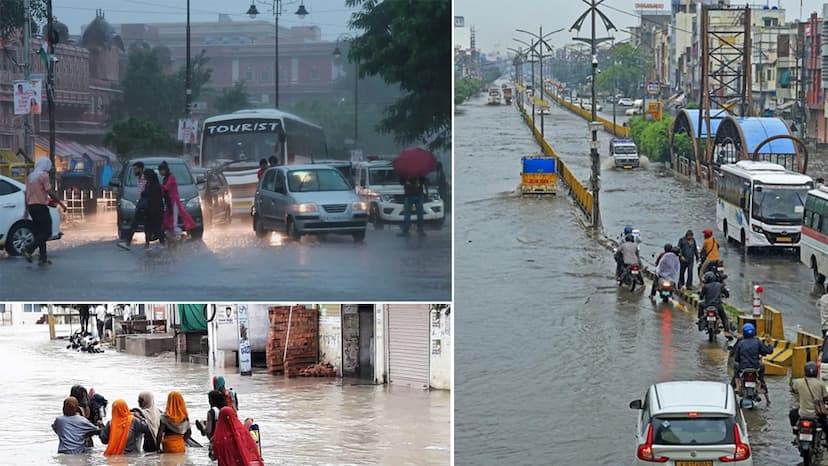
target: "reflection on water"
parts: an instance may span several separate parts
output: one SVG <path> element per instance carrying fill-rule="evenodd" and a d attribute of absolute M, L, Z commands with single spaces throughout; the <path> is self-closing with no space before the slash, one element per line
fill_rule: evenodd
<path fill-rule="evenodd" d="M 440 391 L 431 392 L 369 385 L 355 385 L 335 379 L 291 379 L 267 375 L 260 369 L 251 377 L 241 377 L 234 373 L 225 374 L 227 385 L 239 393 L 239 418 L 251 417 L 260 425 L 264 460 L 269 465 L 411 464 L 444 465 L 449 463 L 450 415 L 450 393 Z M 111 403 L 118 398 L 124 398 L 130 407 L 136 406 L 139 391 L 148 390 L 154 393 L 157 406 L 163 410 L 167 392 L 179 390 L 186 400 L 191 422 L 207 417 L 207 396 L 213 375 L 206 367 L 177 362 L 170 356 L 145 358 L 109 351 L 102 354 L 87 354 L 67 350 L 65 341 L 49 342 L 46 326 L 0 327 L 0 354 L 4 355 L 2 370 L 5 396 L 0 397 L 0 412 L 6 413 L 7 422 L 0 423 L 0 464 L 89 466 L 108 465 L 209 465 L 206 448 L 192 448 L 184 455 L 152 454 L 105 458 L 100 441 L 96 437 L 94 451 L 87 455 L 57 455 L 58 440 L 50 428 L 54 418 L 61 414 L 62 403 L 72 385 L 79 383 L 88 388 L 93 387 Z M 194 429 L 194 440 L 206 445 L 207 441 Z"/>

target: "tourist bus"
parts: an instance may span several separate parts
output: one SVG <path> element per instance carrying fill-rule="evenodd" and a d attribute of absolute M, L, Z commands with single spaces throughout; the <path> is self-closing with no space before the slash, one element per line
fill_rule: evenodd
<path fill-rule="evenodd" d="M 327 149 L 324 131 L 320 127 L 292 114 L 273 109 L 251 109 L 207 118 L 204 122 L 201 138 L 201 150 L 197 165 L 209 169 L 222 169 L 230 187 L 234 214 L 249 214 L 258 182 L 257 175 L 260 160 L 276 157 L 278 165 L 313 163 L 314 159 L 327 159 Z"/>
<path fill-rule="evenodd" d="M 800 243 L 801 229 L 805 200 L 808 191 L 813 189 L 813 180 L 808 176 L 787 170 L 780 165 L 761 161 L 740 161 L 735 164 L 721 164 L 716 185 L 717 197 L 716 216 L 717 226 L 727 239 L 736 239 L 746 248 L 757 247 L 798 247 Z"/>
<path fill-rule="evenodd" d="M 828 270 L 828 187 L 822 187 L 809 191 L 806 198 L 802 228 L 802 238 L 800 244 L 800 261 L 812 269 L 815 282 L 822 284 L 825 280 L 825 274 Z"/>

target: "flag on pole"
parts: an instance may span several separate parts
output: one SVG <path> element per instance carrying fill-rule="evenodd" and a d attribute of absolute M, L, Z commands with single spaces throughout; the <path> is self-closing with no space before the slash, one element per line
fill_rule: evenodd
<path fill-rule="evenodd" d="M 47 74 L 51 72 L 51 58 L 48 52 L 48 40 L 44 39 L 38 52 L 38 54 L 44 62 L 45 69 L 47 70 Z"/>

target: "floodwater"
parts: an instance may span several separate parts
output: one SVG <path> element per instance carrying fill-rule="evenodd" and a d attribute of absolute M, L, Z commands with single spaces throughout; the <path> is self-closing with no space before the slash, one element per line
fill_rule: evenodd
<path fill-rule="evenodd" d="M 76 220 L 68 219 L 61 224 L 66 237 L 48 244 L 53 265 L 46 267 L 28 264 L 21 258 L 11 258 L 0 252 L 0 297 L 11 300 L 79 301 L 133 300 L 146 301 L 219 300 L 231 296 L 243 300 L 318 301 L 414 301 L 442 302 L 451 300 L 451 224 L 448 220 L 441 229 L 427 228 L 427 237 L 397 237 L 399 227 L 390 226 L 380 229 L 369 225 L 364 244 L 355 243 L 350 236 L 327 235 L 323 237 L 304 236 L 300 242 L 288 241 L 276 232 L 264 240 L 256 238 L 249 217 L 236 217 L 229 226 L 207 227 L 203 241 L 185 241 L 174 252 L 152 246 L 148 252 L 143 249 L 143 234 L 137 234 L 130 252 L 116 248 L 114 211 Z"/>
<path fill-rule="evenodd" d="M 449 463 L 450 421 L 450 393 L 353 384 L 348 381 L 321 378 L 295 379 L 266 375 L 262 370 L 249 378 L 226 373 L 227 385 L 238 392 L 241 419 L 251 416 L 260 427 L 264 460 L 267 465 L 349 465 L 362 464 L 445 465 Z M 102 354 L 88 354 L 67 350 L 63 340 L 49 342 L 47 326 L 0 326 L 0 354 L 5 355 L 2 367 L 5 396 L 0 398 L 0 409 L 7 421 L 0 424 L 0 464 L 11 464 L 90 466 L 95 465 L 210 465 L 206 448 L 189 448 L 186 456 L 150 454 L 105 459 L 104 448 L 96 437 L 94 451 L 85 455 L 57 455 L 58 440 L 51 428 L 54 418 L 61 414 L 62 401 L 72 385 L 80 383 L 87 388 L 93 387 L 111 403 L 123 397 L 131 408 L 136 406 L 139 391 L 149 390 L 154 393 L 157 407 L 163 409 L 168 391 L 179 390 L 184 396 L 192 422 L 206 417 L 207 397 L 213 374 L 204 366 L 176 362 L 173 355 L 147 358 L 109 351 Z M 195 440 L 206 445 L 206 439 L 193 427 Z"/>
<path fill-rule="evenodd" d="M 513 193 L 519 179 L 521 155 L 538 153 L 539 148 L 513 106 L 488 107 L 483 96 L 459 107 L 455 118 L 456 208 L 456 306 L 470 311 L 457 316 L 455 449 L 457 464 L 631 464 L 635 453 L 634 430 L 636 413 L 627 408 L 630 400 L 642 398 L 647 387 L 655 382 L 673 380 L 729 380 L 724 339 L 712 344 L 694 328 L 695 317 L 669 305 L 651 302 L 645 293 L 618 290 L 613 279 L 614 265 L 611 253 L 594 242 L 582 227 L 564 190 L 555 199 L 518 198 Z M 609 170 L 604 160 L 602 175 L 602 206 L 605 229 L 614 236 L 629 222 L 642 230 L 642 255 L 649 258 L 667 242 L 676 242 L 686 229 L 715 228 L 715 198 L 711 192 L 675 178 L 655 163 L 636 171 Z M 819 294 L 813 286 L 810 271 L 792 254 L 752 254 L 746 257 L 737 245 L 721 246 L 734 297 L 729 302 L 747 310 L 752 279 L 764 284 L 766 302 L 783 310 L 786 332 L 792 337 L 797 325 L 812 332 L 819 332 L 819 319 L 814 303 Z M 747 413 L 755 465 L 791 465 L 800 462 L 796 449 L 791 445 L 787 413 L 792 404 L 786 377 L 768 378 L 772 404 Z M 546 138 L 581 180 L 589 178 L 589 137 L 586 121 L 553 104 L 546 122 Z M 604 156 L 610 136 L 602 131 L 599 136 Z"/>

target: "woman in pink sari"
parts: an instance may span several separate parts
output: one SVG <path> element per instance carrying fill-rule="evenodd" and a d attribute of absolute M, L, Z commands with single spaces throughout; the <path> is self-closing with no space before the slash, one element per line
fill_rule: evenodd
<path fill-rule="evenodd" d="M 188 231 L 195 228 L 196 224 L 183 206 L 179 193 L 176 178 L 171 172 L 167 163 L 164 161 L 158 166 L 158 172 L 164 178 L 161 186 L 166 202 L 166 207 L 163 220 L 163 229 L 167 236 L 170 246 L 174 247 L 176 239 L 182 232 L 178 225 L 178 220 L 180 216 L 183 221 L 184 231 Z"/>

